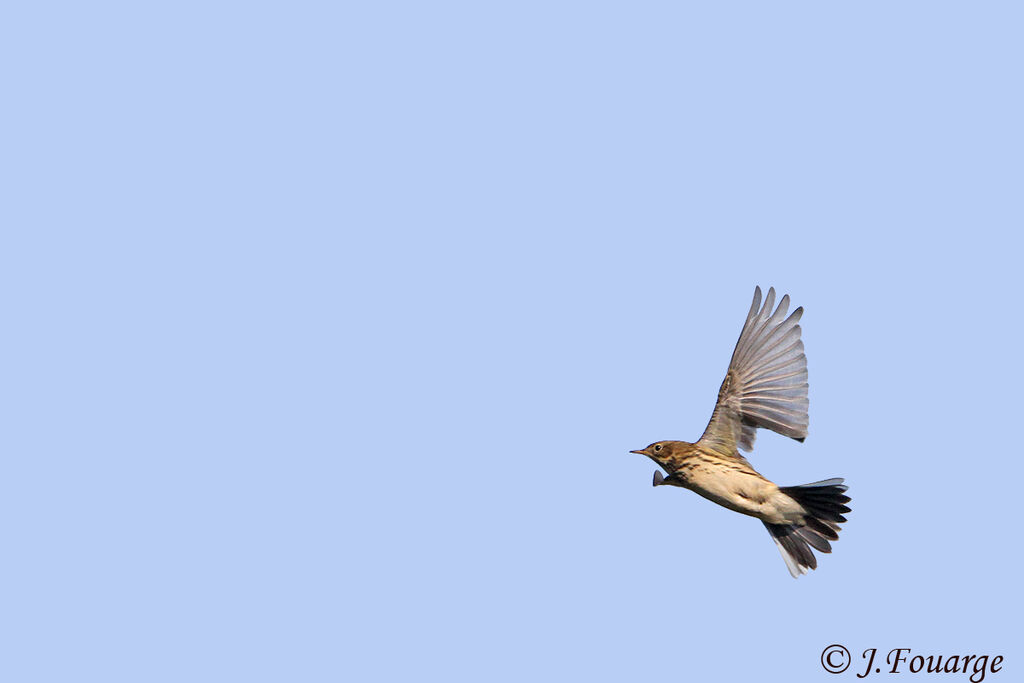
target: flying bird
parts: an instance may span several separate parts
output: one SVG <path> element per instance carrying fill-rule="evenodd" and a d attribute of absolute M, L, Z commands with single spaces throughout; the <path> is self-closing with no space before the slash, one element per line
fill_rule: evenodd
<path fill-rule="evenodd" d="M 804 309 L 798 307 L 788 318 L 789 295 L 783 296 L 774 312 L 775 290 L 770 288 L 762 306 L 762 290 L 757 287 L 709 424 L 698 442 L 659 441 L 632 453 L 646 455 L 666 471 L 655 471 L 653 486 L 670 485 L 688 489 L 728 509 L 762 520 L 794 579 L 817 567 L 817 560 L 811 549 L 828 554 L 849 509 L 842 477 L 796 486 L 780 487 L 758 473 L 738 450 L 752 451 L 757 428 L 766 428 L 803 443 L 808 429 L 808 373 L 799 323 Z"/>

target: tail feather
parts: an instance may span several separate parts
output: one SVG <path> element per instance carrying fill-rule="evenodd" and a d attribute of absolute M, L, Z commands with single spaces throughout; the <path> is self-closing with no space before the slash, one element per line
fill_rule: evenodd
<path fill-rule="evenodd" d="M 796 533 L 811 546 L 820 552 L 827 553 L 831 553 L 831 545 L 827 537 L 809 528 L 799 528 Z"/>
<path fill-rule="evenodd" d="M 802 524 L 776 524 L 764 523 L 781 554 L 791 574 L 795 578 L 817 567 L 817 560 L 810 548 L 823 553 L 831 553 L 831 541 L 838 540 L 839 524 L 847 521 L 843 514 L 851 511 L 846 505 L 851 499 L 843 493 L 849 488 L 843 484 L 843 479 L 836 478 L 799 486 L 780 487 L 780 491 L 791 497 L 803 507 L 806 513 Z"/>
<path fill-rule="evenodd" d="M 777 546 L 791 574 L 795 578 L 817 567 L 817 561 L 810 548 L 808 542 L 798 532 L 799 528 L 791 525 L 776 525 L 765 522 L 765 525 Z"/>
<path fill-rule="evenodd" d="M 821 521 L 815 517 L 807 516 L 805 518 L 805 522 L 809 528 L 818 534 L 830 540 L 838 540 L 838 529 L 836 529 L 831 525 Z"/>

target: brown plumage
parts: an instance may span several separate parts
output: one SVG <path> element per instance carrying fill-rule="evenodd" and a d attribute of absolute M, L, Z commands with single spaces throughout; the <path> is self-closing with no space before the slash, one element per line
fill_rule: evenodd
<path fill-rule="evenodd" d="M 837 478 L 794 487 L 779 487 L 758 473 L 738 450 L 752 451 L 757 428 L 765 428 L 803 442 L 808 428 L 807 369 L 799 321 L 804 309 L 798 307 L 788 318 L 789 296 L 783 296 L 774 312 L 775 290 L 770 288 L 762 308 L 759 286 L 736 346 L 711 419 L 702 437 L 695 444 L 681 441 L 661 441 L 632 452 L 648 456 L 666 471 L 667 477 L 656 471 L 653 485 L 672 485 L 689 489 L 729 509 L 761 519 L 781 553 L 791 574 L 796 577 L 818 566 L 811 548 L 828 554 L 849 509 L 843 479 Z"/>

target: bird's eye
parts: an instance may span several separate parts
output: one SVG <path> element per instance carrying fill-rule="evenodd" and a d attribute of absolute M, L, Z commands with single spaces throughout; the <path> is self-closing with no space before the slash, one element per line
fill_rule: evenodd
<path fill-rule="evenodd" d="M 654 450 L 657 452 L 661 450 L 662 448 L 663 447 L 659 444 L 655 446 Z"/>

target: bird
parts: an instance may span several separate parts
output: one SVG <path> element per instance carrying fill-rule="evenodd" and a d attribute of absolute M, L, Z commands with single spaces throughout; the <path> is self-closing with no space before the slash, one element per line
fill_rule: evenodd
<path fill-rule="evenodd" d="M 807 484 L 780 487 L 757 472 L 740 451 L 752 451 L 758 427 L 767 429 L 803 443 L 808 433 L 808 373 L 800 325 L 802 306 L 786 317 L 791 298 L 786 294 L 775 308 L 776 292 L 770 287 L 762 305 L 762 290 L 758 287 L 736 345 L 709 424 L 698 442 L 660 441 L 630 452 L 647 456 L 666 472 L 655 471 L 653 485 L 684 487 L 728 509 L 762 520 L 794 579 L 818 567 L 813 550 L 829 554 L 850 509 L 843 478 L 832 478 Z"/>

